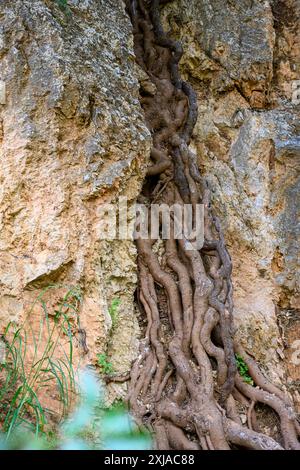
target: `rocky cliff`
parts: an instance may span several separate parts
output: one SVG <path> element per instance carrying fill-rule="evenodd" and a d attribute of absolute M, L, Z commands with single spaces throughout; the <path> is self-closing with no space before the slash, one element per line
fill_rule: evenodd
<path fill-rule="evenodd" d="M 300 77 L 299 1 L 262 2 L 258 1 L 226 2 L 216 0 L 203 2 L 179 0 L 165 7 L 164 14 L 165 28 L 176 38 L 180 38 L 185 52 L 181 62 L 181 71 L 197 90 L 199 106 L 199 114 L 192 145 L 197 152 L 199 166 L 209 180 L 215 206 L 222 222 L 233 263 L 235 318 L 238 334 L 245 345 L 268 370 L 275 381 L 288 381 L 289 387 L 296 395 L 299 403 L 299 368 L 295 353 L 299 334 L 299 160 L 300 151 L 299 103 L 293 101 L 293 83 Z M 289 377 L 284 379 L 285 371 Z"/>
<path fill-rule="evenodd" d="M 139 86 L 138 79 L 139 73 L 135 64 L 130 21 L 121 1 L 94 0 L 68 2 L 15 0 L 1 3 L 0 77 L 6 86 L 5 104 L 1 104 L 0 237 L 0 318 L 2 332 L 10 320 L 23 321 L 33 300 L 41 290 L 51 284 L 67 286 L 76 285 L 81 287 L 84 299 L 80 314 L 80 327 L 85 330 L 88 354 L 84 356 L 86 362 L 95 363 L 97 353 L 105 352 L 112 321 L 108 312 L 111 302 L 117 297 L 121 303 L 119 317 L 120 327 L 116 327 L 117 345 L 111 342 L 115 370 L 127 371 L 133 357 L 137 335 L 137 324 L 134 308 L 134 293 L 136 285 L 135 245 L 127 240 L 108 241 L 99 239 L 100 207 L 105 203 L 115 203 L 121 195 L 133 202 L 139 193 L 149 153 L 150 135 L 145 126 L 138 98 Z M 54 305 L 65 288 L 56 288 L 47 295 L 47 305 Z M 77 353 L 82 356 L 85 351 L 81 346 L 78 331 L 73 331 L 78 340 Z"/>
<path fill-rule="evenodd" d="M 97 354 L 107 350 L 116 372 L 127 372 L 136 354 L 139 332 L 134 295 L 137 283 L 136 250 L 133 242 L 125 240 L 102 241 L 99 237 L 99 209 L 105 203 L 117 204 L 119 197 L 124 195 L 133 203 L 139 194 L 149 159 L 151 139 L 139 101 L 139 82 L 145 77 L 135 62 L 131 23 L 121 0 L 58 0 L 14 1 L 1 2 L 0 51 L 0 79 L 5 85 L 5 99 L 0 106 L 1 143 L 0 192 L 0 320 L 2 330 L 10 320 L 21 322 L 37 293 L 50 284 L 81 286 L 84 301 L 80 313 L 80 327 L 85 330 L 88 353 L 81 345 L 78 331 L 77 357 L 84 356 L 86 362 L 95 363 Z M 263 1 L 176 0 L 163 7 L 163 24 L 170 35 L 182 42 L 184 54 L 180 63 L 181 75 L 193 85 L 198 97 L 199 116 L 190 147 L 198 154 L 198 166 L 208 180 L 212 193 L 214 206 L 221 220 L 229 250 L 233 260 L 234 314 L 237 333 L 245 347 L 269 373 L 275 382 L 286 385 L 299 404 L 300 398 L 297 388 L 300 379 L 296 343 L 300 338 L 297 220 L 299 216 L 297 198 L 299 191 L 298 166 L 300 145 L 299 128 L 299 104 L 292 102 L 293 81 L 300 79 L 299 54 L 299 1 Z M 108 308 L 116 297 L 120 300 L 117 323 L 110 334 L 112 323 Z M 54 305 L 61 293 L 59 288 L 49 295 L 48 303 Z M 120 385 L 114 385 L 115 393 L 120 394 Z"/>

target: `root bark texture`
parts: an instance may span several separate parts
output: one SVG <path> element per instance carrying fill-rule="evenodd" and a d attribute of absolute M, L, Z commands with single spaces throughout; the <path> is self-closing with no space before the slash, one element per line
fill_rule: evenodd
<path fill-rule="evenodd" d="M 148 320 L 145 335 L 140 344 L 140 353 L 133 366 L 129 383 L 128 402 L 137 422 L 153 431 L 157 449 L 227 450 L 239 448 L 256 449 L 299 449 L 297 417 L 289 400 L 282 391 L 269 382 L 253 359 L 234 341 L 231 263 L 219 222 L 210 206 L 210 191 L 196 164 L 197 156 L 188 148 L 197 118 L 197 97 L 191 86 L 181 79 L 178 68 L 179 61 L 183 53 L 181 44 L 167 37 L 161 25 L 159 0 L 126 0 L 126 7 L 132 22 L 137 62 L 150 78 L 141 88 L 140 99 L 153 140 L 152 159 L 140 198 L 148 207 L 155 202 L 169 205 L 190 203 L 193 207 L 195 218 L 196 204 L 204 204 L 204 224 L 205 242 L 200 250 L 192 249 L 185 238 L 158 241 L 150 238 L 137 240 L 139 281 L 138 304 L 142 314 Z M 279 442 L 253 428 L 255 414 L 254 405 L 260 402 L 274 409 L 280 419 L 281 437 Z M 245 383 L 236 370 L 235 353 L 241 354 L 249 368 L 255 386 Z M 238 406 L 249 407 L 247 424 L 241 424 Z"/>

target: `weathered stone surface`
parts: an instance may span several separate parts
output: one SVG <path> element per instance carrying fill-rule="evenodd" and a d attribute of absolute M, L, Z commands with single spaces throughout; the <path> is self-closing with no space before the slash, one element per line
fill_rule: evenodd
<path fill-rule="evenodd" d="M 249 352 L 254 355 L 276 383 L 299 380 L 299 374 L 290 363 L 295 336 L 300 338 L 299 326 L 291 340 L 283 342 L 278 326 L 278 311 L 291 308 L 295 316 L 299 305 L 299 183 L 299 156 L 300 152 L 299 107 L 291 102 L 293 81 L 300 77 L 299 61 L 296 55 L 299 50 L 299 10 L 296 2 L 264 1 L 179 0 L 164 7 L 165 28 L 182 41 L 185 53 L 180 63 L 182 74 L 192 83 L 198 94 L 199 116 L 192 144 L 199 157 L 199 165 L 209 182 L 215 209 L 220 217 L 233 261 L 235 320 L 238 335 Z M 283 378 L 287 372 L 290 377 L 289 381 Z"/>
<path fill-rule="evenodd" d="M 42 288 L 52 283 L 80 285 L 85 298 L 80 313 L 80 326 L 85 329 L 89 352 L 83 361 L 95 363 L 97 354 L 105 351 L 112 323 L 108 311 L 111 301 L 116 297 L 120 299 L 119 317 L 122 327 L 116 327 L 117 340 L 113 349 L 115 370 L 127 371 L 134 354 L 137 323 L 135 319 L 133 297 L 136 284 L 135 248 L 133 242 L 120 240 L 110 242 L 99 239 L 98 226 L 100 221 L 99 208 L 106 202 L 116 203 L 119 196 L 126 196 L 133 202 L 139 193 L 149 155 L 150 137 L 144 122 L 138 98 L 138 70 L 135 64 L 130 23 L 121 0 L 102 0 L 68 1 L 65 8 L 62 1 L 45 1 L 16 0 L 1 2 L 0 51 L 0 78 L 6 85 L 6 103 L 0 105 L 1 139 L 0 160 L 0 323 L 2 331 L 10 320 L 22 321 L 33 299 Z M 53 304 L 62 292 L 54 289 L 46 299 Z M 76 354 L 83 355 L 80 345 Z"/>
<path fill-rule="evenodd" d="M 84 301 L 80 315 L 81 327 L 86 330 L 89 352 L 84 361 L 95 362 L 96 354 L 108 350 L 116 372 L 127 372 L 135 354 L 138 328 L 134 310 L 133 294 L 136 286 L 135 244 L 121 240 L 103 241 L 98 238 L 99 210 L 106 202 L 117 203 L 119 196 L 126 196 L 133 202 L 139 193 L 149 155 L 150 139 L 138 101 L 139 77 L 143 87 L 150 87 L 149 82 L 135 64 L 130 24 L 121 0 L 68 0 L 66 8 L 60 0 L 9 0 L 0 3 L 0 78 L 2 86 L 0 118 L 0 333 L 10 320 L 21 321 L 38 292 L 50 283 L 77 284 L 83 289 Z M 212 191 L 214 207 L 220 216 L 234 264 L 235 318 L 239 336 L 249 352 L 254 355 L 278 384 L 288 375 L 287 385 L 294 394 L 300 371 L 291 360 L 297 357 L 297 340 L 300 336 L 297 310 L 299 306 L 299 280 L 295 275 L 298 268 L 297 213 L 299 142 L 299 107 L 291 102 L 293 80 L 300 80 L 299 0 L 260 1 L 256 0 L 177 0 L 164 7 L 164 21 L 171 34 L 182 41 L 184 50 L 181 66 L 182 75 L 192 83 L 198 94 L 199 116 L 192 144 L 199 157 L 199 166 L 207 176 Z M 117 322 L 111 335 L 110 303 L 116 298 L 121 300 Z M 53 306 L 62 292 L 58 288 L 48 299 Z M 111 397 L 121 393 L 119 385 L 111 387 Z M 78 336 L 77 356 L 83 354 Z"/>

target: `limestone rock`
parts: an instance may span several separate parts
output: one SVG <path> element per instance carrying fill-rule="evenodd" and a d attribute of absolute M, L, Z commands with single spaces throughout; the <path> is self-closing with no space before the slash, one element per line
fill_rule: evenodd
<path fill-rule="evenodd" d="M 80 313 L 80 325 L 85 331 L 88 351 L 83 362 L 95 363 L 98 355 L 108 349 L 115 371 L 128 372 L 137 349 L 138 325 L 134 309 L 134 292 L 137 284 L 135 245 L 129 240 L 100 240 L 101 209 L 105 203 L 117 204 L 120 196 L 126 196 L 132 204 L 139 194 L 150 152 L 150 137 L 139 102 L 139 81 L 148 94 L 156 91 L 135 63 L 130 22 L 121 0 L 34 0 L 9 0 L 0 3 L 0 78 L 1 82 L 0 121 L 0 334 L 11 320 L 21 323 L 34 299 L 48 285 L 80 285 L 84 300 Z M 163 6 L 164 27 L 172 36 L 182 41 L 184 52 L 180 65 L 182 75 L 190 81 L 198 94 L 199 116 L 191 147 L 197 154 L 199 167 L 206 176 L 212 191 L 213 203 L 222 223 L 233 262 L 235 317 L 237 333 L 247 350 L 254 355 L 275 382 L 286 385 L 300 404 L 295 388 L 300 379 L 299 370 L 292 361 L 298 360 L 299 318 L 299 296 L 297 222 L 299 206 L 299 105 L 292 102 L 293 82 L 300 79 L 299 57 L 300 53 L 298 0 L 177 0 Z M 108 308 L 116 297 L 121 301 L 114 330 Z M 47 303 L 53 307 L 62 294 L 62 287 L 48 293 Z M 84 355 L 79 333 L 75 331 L 77 341 L 76 358 Z M 111 396 L 120 395 L 122 386 L 111 387 Z"/>
<path fill-rule="evenodd" d="M 108 241 L 100 239 L 98 233 L 99 209 L 104 202 L 115 204 L 120 196 L 126 196 L 133 203 L 139 192 L 149 157 L 150 139 L 138 99 L 139 75 L 134 56 L 130 21 L 121 0 L 69 0 L 66 5 L 56 0 L 18 0 L 1 2 L 0 51 L 0 77 L 6 88 L 6 100 L 0 107 L 1 136 L 0 157 L 0 315 L 1 334 L 10 320 L 22 323 L 33 300 L 41 290 L 51 284 L 80 286 L 84 295 L 84 300 L 80 315 L 80 326 L 85 330 L 88 352 L 83 362 L 95 363 L 97 354 L 106 350 L 111 322 L 108 310 L 113 299 L 117 297 L 121 300 L 119 316 L 122 327 L 115 328 L 118 340 L 113 359 L 115 369 L 123 372 L 128 370 L 136 349 L 137 323 L 135 319 L 133 298 L 136 285 L 136 252 L 133 242 L 125 240 Z M 56 288 L 47 295 L 47 302 L 53 306 L 63 289 Z M 83 352 L 78 341 L 77 356 L 82 356 Z"/>

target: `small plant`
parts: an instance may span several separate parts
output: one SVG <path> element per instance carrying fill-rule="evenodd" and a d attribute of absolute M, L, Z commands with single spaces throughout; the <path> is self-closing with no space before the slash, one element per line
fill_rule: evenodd
<path fill-rule="evenodd" d="M 44 289 L 37 297 L 33 304 L 23 325 L 19 327 L 9 323 L 2 337 L 2 342 L 5 346 L 5 351 L 0 364 L 0 421 L 6 440 L 17 433 L 18 428 L 33 432 L 36 436 L 45 432 L 45 426 L 47 422 L 47 415 L 54 412 L 49 409 L 45 409 L 42 405 L 41 395 L 45 387 L 56 385 L 59 400 L 61 404 L 61 417 L 66 415 L 69 410 L 73 397 L 76 392 L 75 377 L 73 367 L 73 347 L 71 327 L 71 322 L 78 317 L 78 310 L 81 299 L 80 291 L 76 288 L 68 288 L 67 292 L 58 303 L 53 313 L 49 311 L 44 296 L 51 289 L 61 288 L 65 286 L 52 285 Z M 38 329 L 33 329 L 32 321 L 39 314 Z M 65 346 L 61 347 L 61 337 L 66 337 Z M 61 354 L 56 354 L 59 349 Z"/>
<path fill-rule="evenodd" d="M 103 353 L 101 354 L 97 354 L 98 363 L 98 367 L 99 365 L 101 371 L 104 375 L 108 375 L 113 373 L 113 367 L 112 363 L 108 361 L 107 354 Z"/>
<path fill-rule="evenodd" d="M 68 5 L 67 0 L 54 0 L 54 1 L 58 6 L 61 11 L 68 17 L 72 16 L 71 15 L 71 10 L 69 6 Z"/>
<path fill-rule="evenodd" d="M 67 0 L 55 0 L 55 1 L 61 10 L 66 10 L 68 7 Z"/>
<path fill-rule="evenodd" d="M 108 310 L 112 321 L 112 330 L 114 330 L 115 329 L 118 322 L 118 308 L 121 303 L 121 300 L 118 298 L 114 298 L 116 299 L 113 299 L 110 306 Z"/>
<path fill-rule="evenodd" d="M 236 359 L 237 368 L 239 372 L 239 373 L 245 382 L 253 386 L 254 384 L 253 380 L 249 374 L 249 369 L 243 358 L 238 354 L 235 355 Z"/>

